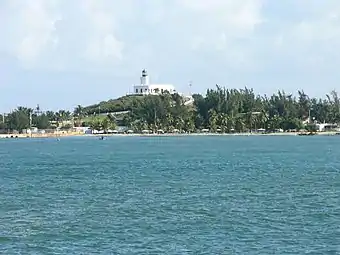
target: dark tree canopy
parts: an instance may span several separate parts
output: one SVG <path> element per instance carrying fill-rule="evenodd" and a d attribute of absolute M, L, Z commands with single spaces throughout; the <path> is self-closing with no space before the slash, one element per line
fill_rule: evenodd
<path fill-rule="evenodd" d="M 220 130 L 226 132 L 233 130 L 240 132 L 258 129 L 274 130 L 279 129 L 285 130 L 306 128 L 310 130 L 314 130 L 313 122 L 340 123 L 340 100 L 337 92 L 333 91 L 323 99 L 317 98 L 311 98 L 303 91 L 299 91 L 295 97 L 283 91 L 279 91 L 270 96 L 266 95 L 258 95 L 250 88 L 232 89 L 216 86 L 216 89 L 208 89 L 206 95 L 193 94 L 194 101 L 190 104 L 186 103 L 187 99 L 177 94 L 164 93 L 160 95 L 134 96 L 127 96 L 86 107 L 79 105 L 75 108 L 73 113 L 65 110 L 54 111 L 47 111 L 39 115 L 36 110 L 24 107 L 19 107 L 0 120 L 0 129 L 17 130 L 27 129 L 31 125 L 43 129 L 59 126 L 89 126 L 99 129 L 112 129 L 117 125 L 124 125 L 139 131 L 144 129 L 155 130 L 161 129 L 167 131 L 176 129 L 186 131 L 194 131 L 200 129 Z M 121 112 L 121 115 L 114 115 L 102 116 L 104 113 Z M 309 125 L 305 128 L 302 123 L 309 119 Z"/>

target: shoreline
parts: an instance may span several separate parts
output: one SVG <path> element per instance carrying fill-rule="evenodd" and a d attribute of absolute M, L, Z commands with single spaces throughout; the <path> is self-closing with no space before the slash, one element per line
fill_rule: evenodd
<path fill-rule="evenodd" d="M 28 139 L 33 138 L 51 138 L 74 137 L 102 137 L 100 136 L 109 137 L 173 137 L 196 136 L 299 136 L 297 132 L 278 132 L 276 133 L 266 133 L 268 134 L 260 133 L 232 133 L 234 134 L 228 133 L 172 133 L 158 134 L 154 133 L 148 134 L 141 134 L 137 133 L 127 134 L 91 134 L 75 133 L 53 134 L 31 134 L 33 135 L 27 134 L 0 134 L 0 139 L 11 139 L 24 138 Z M 314 135 L 319 136 L 334 136 L 339 132 L 332 131 L 328 132 L 318 132 Z"/>
<path fill-rule="evenodd" d="M 103 136 L 106 137 L 134 137 L 132 136 L 139 137 L 167 137 L 194 136 L 299 136 L 298 132 L 279 132 L 275 133 L 266 133 L 268 134 L 260 133 L 182 133 L 184 134 L 178 133 L 172 133 L 158 134 L 154 133 L 148 134 L 90 134 L 84 136 L 99 137 Z M 319 132 L 314 135 L 318 136 L 335 136 L 338 132 L 333 131 L 331 132 Z"/>

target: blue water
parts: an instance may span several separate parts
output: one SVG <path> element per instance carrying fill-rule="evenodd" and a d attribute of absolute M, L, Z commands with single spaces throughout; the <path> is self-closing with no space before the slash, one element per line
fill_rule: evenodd
<path fill-rule="evenodd" d="M 114 137 L 101 141 L 96 138 L 62 138 L 59 142 L 54 139 L 32 139 L 0 140 L 0 254 L 306 254 L 340 254 L 340 137 L 138 137 Z"/>

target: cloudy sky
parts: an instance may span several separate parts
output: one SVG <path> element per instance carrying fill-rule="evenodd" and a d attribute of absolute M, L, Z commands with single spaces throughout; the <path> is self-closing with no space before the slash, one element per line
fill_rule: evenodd
<path fill-rule="evenodd" d="M 1 0 L 0 8 L 0 111 L 6 111 L 19 105 L 26 105 L 33 107 L 39 103 L 41 107 L 55 110 L 59 108 L 71 109 L 78 104 L 88 104 L 120 96 L 132 89 L 132 84 L 138 82 L 141 69 L 146 68 L 149 72 L 151 81 L 159 83 L 173 83 L 179 91 L 188 92 L 188 82 L 192 81 L 192 91 L 203 92 L 208 88 L 219 84 L 229 87 L 253 87 L 257 93 L 270 93 L 282 89 L 292 92 L 303 89 L 312 96 L 322 96 L 332 90 L 339 88 L 340 76 L 337 68 L 340 64 L 340 0 L 287 0 L 283 1 L 265 0 L 73 0 Z"/>

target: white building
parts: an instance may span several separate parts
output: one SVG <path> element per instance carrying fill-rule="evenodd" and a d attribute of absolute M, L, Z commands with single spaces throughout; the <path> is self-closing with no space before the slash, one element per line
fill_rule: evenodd
<path fill-rule="evenodd" d="M 164 92 L 168 92 L 171 94 L 176 93 L 176 91 L 173 85 L 171 84 L 150 84 L 149 79 L 149 77 L 146 70 L 144 69 L 140 78 L 140 84 L 136 85 L 133 86 L 133 94 L 145 95 L 152 94 L 154 95 L 161 94 Z"/>
<path fill-rule="evenodd" d="M 317 130 L 317 131 L 321 132 L 328 131 L 336 130 L 338 129 L 338 125 L 337 124 L 323 123 L 318 123 L 316 124 Z"/>

